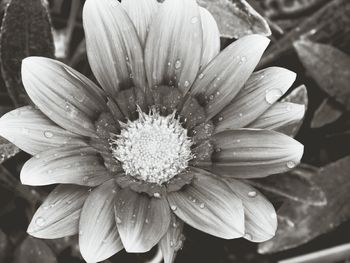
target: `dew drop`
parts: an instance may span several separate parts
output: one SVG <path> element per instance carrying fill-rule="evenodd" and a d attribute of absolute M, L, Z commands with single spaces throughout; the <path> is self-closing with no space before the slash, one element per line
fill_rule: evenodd
<path fill-rule="evenodd" d="M 152 195 L 156 198 L 160 198 L 160 196 L 161 198 L 160 193 L 157 192 Z"/>
<path fill-rule="evenodd" d="M 171 206 L 171 210 L 175 211 L 177 208 L 177 206 L 173 205 Z"/>
<path fill-rule="evenodd" d="M 146 218 L 145 220 L 145 224 L 148 224 L 149 223 L 149 219 Z"/>
<path fill-rule="evenodd" d="M 199 21 L 198 17 L 194 16 L 196 17 L 192 17 L 191 19 L 191 23 L 194 24 L 198 22 Z"/>
<path fill-rule="evenodd" d="M 283 94 L 281 90 L 279 89 L 270 89 L 272 90 L 267 90 L 266 92 L 265 99 L 267 103 L 272 104 L 278 100 Z"/>
<path fill-rule="evenodd" d="M 77 94 L 74 96 L 74 100 L 75 99 L 79 102 L 81 103 L 84 102 L 85 98 L 86 98 L 84 94 Z"/>
<path fill-rule="evenodd" d="M 181 66 L 181 61 L 179 60 L 178 59 L 175 63 L 175 69 L 179 69 Z"/>
<path fill-rule="evenodd" d="M 45 137 L 47 138 L 51 138 L 55 135 L 50 131 L 45 131 L 44 134 Z"/>
<path fill-rule="evenodd" d="M 42 217 L 38 217 L 35 221 L 36 225 L 40 226 L 40 227 L 45 225 L 46 220 Z"/>
<path fill-rule="evenodd" d="M 89 177 L 88 176 L 84 176 L 83 178 L 83 182 L 86 183 L 89 179 Z"/>
<path fill-rule="evenodd" d="M 201 203 L 200 206 L 201 209 L 204 209 L 205 208 L 205 204 L 203 203 Z"/>
<path fill-rule="evenodd" d="M 198 78 L 201 79 L 205 76 L 204 75 L 202 72 L 201 74 L 199 74 Z"/>
<path fill-rule="evenodd" d="M 291 161 L 288 161 L 287 163 L 287 167 L 291 169 L 295 167 L 296 166 L 295 162 Z"/>
<path fill-rule="evenodd" d="M 118 217 L 116 217 L 116 222 L 117 224 L 121 224 L 122 222 L 122 220 Z"/>
<path fill-rule="evenodd" d="M 218 119 L 218 121 L 222 121 L 224 119 L 221 115 Z"/>
<path fill-rule="evenodd" d="M 190 85 L 189 81 L 185 81 L 184 83 L 184 87 L 188 87 Z"/>
<path fill-rule="evenodd" d="M 240 62 L 243 63 L 247 61 L 247 59 L 244 55 L 242 58 L 241 56 Z"/>
<path fill-rule="evenodd" d="M 248 194 L 249 197 L 253 197 L 252 198 L 257 196 L 257 192 L 255 191 L 249 191 Z"/>

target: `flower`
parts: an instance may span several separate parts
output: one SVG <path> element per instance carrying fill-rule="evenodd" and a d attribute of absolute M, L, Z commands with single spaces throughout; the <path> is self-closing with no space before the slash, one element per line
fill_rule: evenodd
<path fill-rule="evenodd" d="M 146 252 L 158 243 L 167 262 L 173 262 L 177 248 L 181 247 L 183 222 L 212 235 L 227 239 L 243 237 L 254 242 L 269 240 L 276 231 L 277 222 L 275 210 L 269 201 L 254 188 L 241 179 L 260 177 L 283 172 L 296 166 L 302 157 L 303 146 L 292 138 L 274 131 L 303 118 L 304 106 L 277 101 L 293 83 L 296 74 L 285 69 L 274 67 L 252 73 L 270 40 L 262 36 L 252 35 L 241 38 L 219 53 L 219 32 L 215 21 L 208 11 L 198 6 L 194 0 L 167 0 L 163 3 L 147 0 L 125 0 L 120 3 L 114 0 L 86 0 L 83 13 L 88 57 L 93 72 L 102 89 L 80 73 L 61 62 L 41 57 L 29 57 L 22 61 L 22 78 L 25 89 L 37 108 L 26 106 L 7 113 L 0 119 L 0 134 L 33 156 L 23 167 L 21 173 L 21 183 L 35 186 L 58 184 L 36 212 L 28 228 L 28 233 L 38 238 L 57 238 L 79 233 L 79 244 L 82 255 L 87 262 L 102 261 L 124 248 L 129 252 Z"/>

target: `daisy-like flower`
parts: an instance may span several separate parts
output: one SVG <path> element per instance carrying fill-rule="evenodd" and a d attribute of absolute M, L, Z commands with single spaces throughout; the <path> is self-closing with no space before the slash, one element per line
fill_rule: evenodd
<path fill-rule="evenodd" d="M 194 0 L 167 0 L 161 4 L 154 0 L 123 0 L 121 4 L 115 0 L 86 0 L 83 15 L 89 61 L 93 72 L 101 88 L 75 70 L 57 61 L 41 57 L 29 57 L 22 61 L 22 76 L 25 89 L 37 108 L 28 106 L 11 111 L 0 119 L 0 134 L 33 156 L 24 166 L 21 172 L 21 183 L 34 186 L 58 184 L 36 212 L 28 228 L 28 233 L 38 238 L 56 238 L 78 234 L 81 254 L 87 262 L 102 261 L 124 248 L 129 252 L 146 252 L 158 243 L 167 263 L 173 261 L 177 249 L 181 247 L 183 222 L 212 235 L 227 239 L 243 237 L 254 242 L 266 241 L 274 235 L 277 223 L 275 210 L 269 201 L 242 179 L 256 178 L 283 172 L 296 166 L 302 157 L 303 146 L 292 138 L 275 131 L 302 118 L 305 106 L 290 103 L 276 102 L 287 90 L 295 79 L 295 74 L 286 69 L 274 67 L 252 73 L 270 40 L 262 36 L 252 35 L 241 38 L 219 53 L 219 32 L 214 19 L 208 11 L 198 6 Z"/>

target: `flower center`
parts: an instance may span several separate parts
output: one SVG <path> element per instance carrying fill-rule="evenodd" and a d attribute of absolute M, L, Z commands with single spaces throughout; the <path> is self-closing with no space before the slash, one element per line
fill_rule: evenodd
<path fill-rule="evenodd" d="M 187 135 L 187 130 L 183 128 L 179 120 L 175 117 L 175 113 L 167 116 L 161 116 L 155 108 L 152 108 L 148 115 L 139 109 L 139 119 L 122 124 L 122 129 L 120 135 L 114 135 L 111 139 L 111 147 L 114 158 L 121 162 L 123 168 L 126 174 L 138 179 L 151 183 L 161 184 L 168 181 L 176 175 L 188 167 L 189 160 L 193 158 L 190 150 L 192 143 Z"/>

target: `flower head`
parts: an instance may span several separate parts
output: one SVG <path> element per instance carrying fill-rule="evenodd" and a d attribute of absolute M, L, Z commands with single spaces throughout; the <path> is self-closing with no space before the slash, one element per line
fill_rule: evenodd
<path fill-rule="evenodd" d="M 275 131 L 302 118 L 304 111 L 303 106 L 290 103 L 276 102 L 294 82 L 295 74 L 283 68 L 272 67 L 252 73 L 269 42 L 267 38 L 257 35 L 252 35 L 241 38 L 219 53 L 219 33 L 215 21 L 208 11 L 198 6 L 194 0 L 167 0 L 161 4 L 154 0 L 123 0 L 121 4 L 115 0 L 86 0 L 83 16 L 89 62 L 101 88 L 75 70 L 57 61 L 40 57 L 28 57 L 22 63 L 22 78 L 26 91 L 37 107 L 23 107 L 6 114 L 0 119 L 0 134 L 33 156 L 24 166 L 21 173 L 22 184 L 37 185 L 59 184 L 37 211 L 28 228 L 28 233 L 39 238 L 57 238 L 79 233 L 79 244 L 82 255 L 89 263 L 104 260 L 124 248 L 129 252 L 146 252 L 159 243 L 166 262 L 172 262 L 176 251 L 180 247 L 183 222 L 207 233 L 226 239 L 242 237 L 255 242 L 265 241 L 275 234 L 277 223 L 275 210 L 266 198 L 242 179 L 261 177 L 290 170 L 299 163 L 304 147 L 293 139 Z"/>

